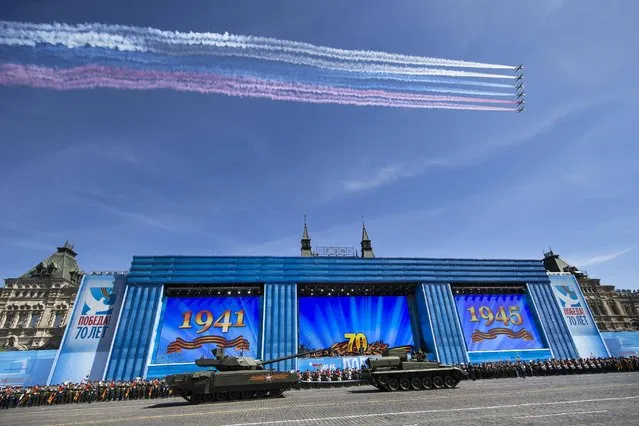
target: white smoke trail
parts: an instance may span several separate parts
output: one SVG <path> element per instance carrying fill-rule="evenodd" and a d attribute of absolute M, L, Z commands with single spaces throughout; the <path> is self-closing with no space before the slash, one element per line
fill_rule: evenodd
<path fill-rule="evenodd" d="M 331 59 L 370 62 L 381 62 L 422 66 L 426 65 L 462 68 L 506 69 L 513 70 L 514 66 L 435 58 L 422 57 L 382 52 L 339 49 L 298 42 L 261 37 L 211 33 L 185 33 L 173 31 L 117 25 L 91 24 L 84 24 L 73 26 L 65 24 L 37 24 L 0 21 L 0 27 L 4 32 L 13 30 L 33 35 L 49 32 L 78 34 L 103 33 L 115 36 L 126 34 L 133 37 L 140 37 L 145 40 L 160 43 L 184 45 L 195 45 L 249 49 L 257 49 L 325 57 Z"/>
<path fill-rule="evenodd" d="M 322 69 L 364 73 L 383 73 L 400 75 L 463 77 L 469 77 L 499 79 L 514 79 L 516 76 L 431 68 L 401 67 L 390 65 L 368 64 L 360 62 L 337 62 L 279 53 L 270 51 L 254 52 L 244 50 L 218 52 L 185 50 L 173 40 L 168 44 L 177 47 L 173 49 L 149 46 L 149 40 L 139 37 L 93 32 L 82 33 L 59 31 L 35 31 L 20 30 L 16 31 L 7 31 L 0 36 L 0 44 L 15 46 L 29 46 L 33 47 L 39 44 L 62 45 L 71 48 L 87 46 L 124 51 L 141 52 L 149 52 L 161 54 L 171 54 L 178 53 L 182 55 L 211 54 L 222 56 L 234 56 L 283 62 L 298 65 L 311 66 Z M 237 47 L 237 43 L 220 42 L 216 45 L 223 48 Z"/>

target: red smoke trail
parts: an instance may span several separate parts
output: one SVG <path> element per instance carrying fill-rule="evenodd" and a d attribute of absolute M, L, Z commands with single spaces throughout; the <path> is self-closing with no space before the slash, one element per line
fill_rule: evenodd
<path fill-rule="evenodd" d="M 447 96 L 437 96 L 375 90 L 363 90 L 317 86 L 244 78 L 235 78 L 184 72 L 174 72 L 143 70 L 135 70 L 97 66 L 87 66 L 65 69 L 58 69 L 10 64 L 0 66 L 0 84 L 9 85 L 22 85 L 60 90 L 68 90 L 103 87 L 107 88 L 147 90 L 160 88 L 203 93 L 217 93 L 231 96 L 254 97 L 315 103 L 334 103 L 354 105 L 372 105 L 394 107 L 459 109 L 472 110 L 513 111 L 517 109 L 490 106 L 472 105 L 467 102 L 511 103 L 501 100 Z"/>

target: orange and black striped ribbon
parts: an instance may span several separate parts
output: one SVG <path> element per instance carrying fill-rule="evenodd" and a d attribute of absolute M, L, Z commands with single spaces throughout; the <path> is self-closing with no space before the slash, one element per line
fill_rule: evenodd
<path fill-rule="evenodd" d="M 200 348 L 205 344 L 215 344 L 219 347 L 228 348 L 235 348 L 239 350 L 248 350 L 250 346 L 249 341 L 240 336 L 230 341 L 221 336 L 201 336 L 189 342 L 179 337 L 174 341 L 168 345 L 167 350 L 168 354 L 181 351 L 182 350 L 191 350 Z"/>
<path fill-rule="evenodd" d="M 522 328 L 522 329 L 516 332 L 512 330 L 505 328 L 498 327 L 500 328 L 493 328 L 488 332 L 484 332 L 477 330 L 474 331 L 471 337 L 473 342 L 480 342 L 484 340 L 491 340 L 495 338 L 500 335 L 504 335 L 510 338 L 515 339 L 533 340 L 532 334 L 528 331 Z"/>

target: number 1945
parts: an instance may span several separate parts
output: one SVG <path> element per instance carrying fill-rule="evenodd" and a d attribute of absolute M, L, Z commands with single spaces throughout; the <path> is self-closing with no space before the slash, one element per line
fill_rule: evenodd
<path fill-rule="evenodd" d="M 488 326 L 492 325 L 496 321 L 500 321 L 506 326 L 511 325 L 518 326 L 523 324 L 523 319 L 519 311 L 519 306 L 512 306 L 508 307 L 508 314 L 504 306 L 499 306 L 496 315 L 489 306 L 481 306 L 478 310 L 473 306 L 467 309 L 470 313 L 471 317 L 471 322 L 479 322 L 478 313 L 481 318 L 485 320 L 485 325 Z"/>

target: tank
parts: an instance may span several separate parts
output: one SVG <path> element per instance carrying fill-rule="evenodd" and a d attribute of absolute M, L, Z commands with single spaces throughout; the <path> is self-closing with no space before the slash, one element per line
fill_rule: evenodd
<path fill-rule="evenodd" d="M 281 396 L 284 392 L 290 389 L 293 384 L 298 382 L 297 372 L 286 372 L 267 370 L 265 366 L 281 361 L 306 355 L 309 353 L 296 354 L 267 361 L 263 361 L 248 357 L 240 357 L 226 356 L 222 347 L 213 351 L 215 358 L 200 358 L 194 362 L 200 367 L 216 368 L 189 373 L 169 375 L 165 379 L 175 395 L 181 396 L 191 404 L 206 402 L 273 397 Z"/>
<path fill-rule="evenodd" d="M 395 355 L 391 352 L 379 358 L 370 358 L 365 361 L 362 370 L 363 379 L 368 381 L 372 385 L 384 391 L 397 391 L 422 390 L 448 388 L 455 388 L 465 375 L 461 369 L 434 361 L 429 361 L 419 352 L 409 360 L 406 353 Z"/>

